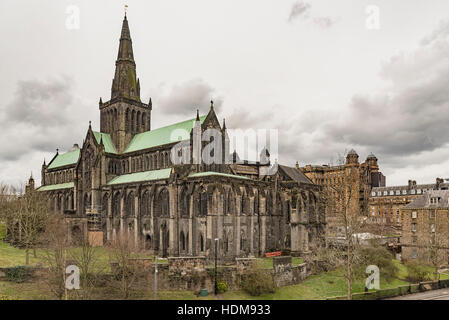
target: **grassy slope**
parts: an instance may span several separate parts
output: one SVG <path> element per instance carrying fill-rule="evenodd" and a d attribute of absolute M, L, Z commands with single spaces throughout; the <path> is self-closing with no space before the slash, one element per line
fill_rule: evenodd
<path fill-rule="evenodd" d="M 300 284 L 281 288 L 277 290 L 275 294 L 267 294 L 260 297 L 252 297 L 241 291 L 233 291 L 227 292 L 220 297 L 223 299 L 235 299 L 239 300 L 252 299 L 324 299 L 328 297 L 335 296 L 345 295 L 346 291 L 346 283 L 343 277 L 343 269 L 317 275 L 311 276 Z M 0 281 L 0 296 L 5 295 L 12 298 L 19 299 L 44 299 L 52 296 L 42 284 L 32 283 L 17 284 L 8 282 Z M 0 223 L 0 267 L 5 267 L 21 265 L 25 265 L 25 250 L 12 247 L 7 244 L 2 242 L 5 232 L 4 226 Z M 216 299 L 212 296 L 198 298 L 192 292 L 186 291 L 163 291 L 159 293 L 159 299 L 178 299 L 182 300 L 205 299 Z M 405 279 L 407 272 L 405 266 L 398 261 L 395 261 L 399 268 L 398 278 L 390 283 L 386 283 L 381 279 L 381 288 L 383 289 L 395 287 L 409 283 L 398 279 Z M 97 266 L 98 270 L 109 271 L 109 252 L 107 248 L 100 247 L 95 249 L 97 250 Z M 45 252 L 42 250 L 37 250 L 37 259 L 30 255 L 30 261 L 31 265 L 39 264 L 44 264 L 44 258 Z M 358 280 L 353 285 L 353 292 L 363 292 L 364 288 L 364 280 Z M 263 265 L 268 268 L 272 268 L 273 264 L 272 258 L 260 259 Z M 144 292 L 139 294 L 139 298 L 148 299 L 153 299 L 153 293 L 149 292 Z M 293 265 L 297 265 L 303 262 L 301 258 L 293 258 Z M 80 248 L 71 248 L 68 253 L 76 253 Z M 441 279 L 448 279 L 449 275 L 441 275 Z M 432 274 L 433 269 L 429 266 L 429 273 Z M 150 256 L 142 254 L 141 257 L 150 257 Z M 163 259 L 162 264 L 168 261 Z"/>

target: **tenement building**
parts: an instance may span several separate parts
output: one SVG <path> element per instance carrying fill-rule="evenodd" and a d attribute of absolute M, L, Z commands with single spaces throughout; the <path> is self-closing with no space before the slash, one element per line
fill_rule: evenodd
<path fill-rule="evenodd" d="M 402 251 L 402 260 L 409 261 L 417 260 L 424 263 L 429 263 L 435 265 L 447 266 L 449 262 L 449 190 L 431 190 L 416 197 L 408 204 L 401 208 L 403 222 L 401 239 Z"/>
<path fill-rule="evenodd" d="M 368 223 L 373 224 L 391 226 L 400 231 L 402 221 L 401 208 L 408 204 L 413 200 L 432 190 L 445 190 L 449 189 L 449 183 L 444 182 L 442 178 L 437 178 L 435 184 L 418 184 L 413 180 L 408 180 L 408 185 L 384 187 L 376 187 L 371 190 L 371 194 L 369 200 L 369 214 Z"/>
<path fill-rule="evenodd" d="M 299 168 L 312 182 L 321 186 L 326 194 L 327 210 L 326 214 L 329 236 L 336 235 L 341 233 L 341 213 L 343 204 L 348 203 L 362 215 L 367 215 L 368 201 L 372 188 L 385 186 L 385 177 L 379 170 L 378 159 L 371 153 L 363 163 L 359 163 L 359 156 L 355 150 L 351 149 L 346 156 L 346 160 L 344 164 L 335 166 L 325 165 L 319 166 L 313 165 L 309 165 Z"/>
<path fill-rule="evenodd" d="M 55 154 L 52 160 L 42 166 L 42 186 L 36 190 L 47 193 L 53 209 L 66 215 L 69 221 L 71 233 L 87 237 L 100 244 L 112 241 L 120 235 L 126 234 L 154 254 L 165 256 L 210 256 L 214 254 L 215 240 L 217 238 L 220 258 L 230 258 L 261 255 L 272 250 L 287 250 L 295 254 L 303 254 L 324 239 L 325 219 L 321 196 L 321 188 L 296 168 L 271 163 L 267 152 L 268 162 L 241 162 L 235 153 L 229 157 L 229 139 L 225 122 L 219 123 L 212 101 L 208 114 L 200 115 L 192 107 L 192 119 L 155 129 L 151 126 L 153 104 L 150 98 L 148 104 L 141 101 L 141 85 L 137 76 L 128 19 L 124 17 L 110 101 L 99 101 L 100 129 L 96 131 L 90 123 L 82 146 L 75 145 L 68 152 Z M 197 154 L 198 144 L 204 146 L 204 133 L 211 128 L 222 135 L 216 141 L 224 150 L 218 161 L 206 162 Z M 182 157 L 182 162 L 173 161 Z"/>

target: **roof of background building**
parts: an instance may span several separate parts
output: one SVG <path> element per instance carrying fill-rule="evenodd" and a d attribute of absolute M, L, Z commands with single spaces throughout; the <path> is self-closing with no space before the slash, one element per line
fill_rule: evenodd
<path fill-rule="evenodd" d="M 437 185 L 435 184 L 418 184 L 414 185 L 410 185 L 412 186 L 406 185 L 400 186 L 378 187 L 376 187 L 372 188 L 371 193 L 376 193 L 376 197 L 378 192 L 382 194 L 379 196 L 383 196 L 384 191 L 385 192 L 389 193 L 385 196 L 390 196 L 389 192 L 391 191 L 395 192 L 396 191 L 400 191 L 402 196 L 404 194 L 401 192 L 405 190 L 407 195 L 412 194 L 412 195 L 419 194 L 421 194 L 416 192 L 419 190 L 423 192 L 424 192 L 428 190 L 437 190 Z M 441 183 L 438 188 L 441 189 L 449 189 L 449 183 Z"/>
<path fill-rule="evenodd" d="M 279 168 L 283 170 L 285 174 L 291 178 L 293 180 L 297 182 L 309 184 L 313 184 L 313 183 L 306 175 L 296 168 L 292 167 L 285 166 L 283 165 L 279 165 Z"/>
<path fill-rule="evenodd" d="M 190 139 L 190 133 L 193 128 L 195 124 L 195 118 L 190 120 L 184 121 L 160 128 L 138 134 L 136 134 L 124 152 L 124 153 L 128 153 L 168 144 L 175 142 L 186 140 Z M 203 123 L 207 116 L 200 117 L 200 122 Z"/>
<path fill-rule="evenodd" d="M 73 188 L 74 186 L 74 182 L 71 182 L 67 183 L 51 185 L 48 185 L 42 186 L 37 189 L 37 191 L 49 191 L 63 189 Z"/>
<path fill-rule="evenodd" d="M 405 209 L 414 209 L 437 208 L 449 208 L 449 190 L 432 190 L 414 199 L 408 204 L 403 207 Z M 431 198 L 440 198 L 440 201 L 436 203 L 431 203 Z"/>
<path fill-rule="evenodd" d="M 234 178 L 249 180 L 250 180 L 250 178 L 243 176 L 238 175 L 228 174 L 217 172 L 207 171 L 209 172 L 202 172 L 190 174 L 188 177 L 191 178 L 201 177 L 212 176 L 220 176 Z"/>
<path fill-rule="evenodd" d="M 106 184 L 111 185 L 124 184 L 138 182 L 157 180 L 164 179 L 169 179 L 172 169 L 171 167 L 166 169 L 154 170 L 150 171 L 140 172 L 129 174 L 121 175 L 114 178 Z"/>
<path fill-rule="evenodd" d="M 49 164 L 48 169 L 52 169 L 65 166 L 70 165 L 76 164 L 79 158 L 80 154 L 80 149 L 75 149 L 77 150 L 72 151 L 62 154 L 58 154 L 54 160 Z"/>
<path fill-rule="evenodd" d="M 100 132 L 93 131 L 93 133 L 96 139 L 97 143 L 101 144 L 100 143 L 101 139 L 102 141 L 104 146 L 107 153 L 111 153 L 116 154 L 117 152 L 115 147 L 109 134 L 104 133 Z"/>

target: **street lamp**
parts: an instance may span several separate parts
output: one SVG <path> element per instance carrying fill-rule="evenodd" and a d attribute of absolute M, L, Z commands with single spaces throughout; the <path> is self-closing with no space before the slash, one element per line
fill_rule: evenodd
<path fill-rule="evenodd" d="M 218 250 L 218 243 L 219 239 L 217 238 L 215 238 L 215 263 L 214 278 L 215 281 L 214 292 L 216 296 L 218 293 L 217 273 L 217 268 Z"/>

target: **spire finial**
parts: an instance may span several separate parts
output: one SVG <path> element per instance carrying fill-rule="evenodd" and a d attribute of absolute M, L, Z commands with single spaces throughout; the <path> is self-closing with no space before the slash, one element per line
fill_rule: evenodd
<path fill-rule="evenodd" d="M 200 121 L 199 113 L 199 109 L 197 109 L 196 121 Z"/>
<path fill-rule="evenodd" d="M 91 129 L 91 121 L 89 119 L 89 129 Z"/>
<path fill-rule="evenodd" d="M 57 148 L 56 151 L 57 154 L 59 154 L 59 148 Z"/>
<path fill-rule="evenodd" d="M 227 129 L 226 128 L 226 125 L 225 118 L 223 118 L 223 130 Z"/>
<path fill-rule="evenodd" d="M 215 108 L 214 107 L 214 102 L 215 101 L 211 100 L 211 109 Z"/>
<path fill-rule="evenodd" d="M 128 5 L 126 4 L 125 3 L 124 8 L 125 20 L 127 16 Z"/>

